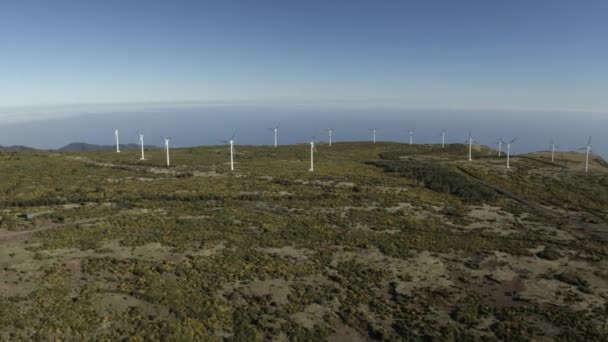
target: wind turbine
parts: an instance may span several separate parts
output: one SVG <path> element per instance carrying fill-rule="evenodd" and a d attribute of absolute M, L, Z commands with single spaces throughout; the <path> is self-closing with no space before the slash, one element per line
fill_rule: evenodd
<path fill-rule="evenodd" d="M 467 140 L 464 142 L 467 143 L 468 141 L 469 147 L 468 161 L 472 161 L 472 150 L 473 138 L 471 132 L 469 132 L 469 136 Z"/>
<path fill-rule="evenodd" d="M 510 166 L 510 152 L 511 146 L 517 139 L 516 137 L 509 142 L 505 144 L 507 144 L 507 167 L 509 170 Z"/>
<path fill-rule="evenodd" d="M 233 135 L 226 141 L 222 141 L 225 143 L 229 143 L 230 147 L 230 170 L 233 171 L 234 171 L 234 141 L 236 134 L 236 132 L 233 132 Z"/>
<path fill-rule="evenodd" d="M 310 167 L 309 171 L 312 172 L 314 171 L 314 154 L 316 151 L 315 145 L 314 141 L 315 137 L 314 135 L 311 139 L 310 144 Z"/>
<path fill-rule="evenodd" d="M 442 138 L 442 150 L 445 146 L 445 136 L 447 131 L 444 129 L 441 134 Z"/>
<path fill-rule="evenodd" d="M 278 147 L 278 130 L 280 126 L 280 121 L 275 127 L 271 128 L 269 128 L 269 130 L 274 132 L 274 146 L 275 148 Z"/>
<path fill-rule="evenodd" d="M 414 130 L 409 130 L 409 144 L 412 145 L 413 143 L 413 136 L 415 132 Z"/>
<path fill-rule="evenodd" d="M 165 149 L 166 153 L 166 162 L 168 168 L 170 165 L 170 144 L 171 138 L 162 137 L 160 138 L 164 140 Z"/>
<path fill-rule="evenodd" d="M 551 156 L 551 161 L 554 162 L 555 156 L 555 151 L 558 146 L 557 146 L 553 140 L 551 142 L 552 153 Z"/>
<path fill-rule="evenodd" d="M 586 150 L 586 154 L 585 169 L 585 173 L 588 173 L 589 165 L 589 160 L 591 148 L 591 136 L 590 136 L 587 143 L 586 147 L 581 148 L 578 150 Z"/>
<path fill-rule="evenodd" d="M 372 134 L 373 144 L 377 143 L 376 142 L 376 129 L 374 129 L 376 128 L 372 129 Z"/>
<path fill-rule="evenodd" d="M 139 142 L 138 142 L 140 146 L 141 150 L 141 156 L 140 160 L 145 160 L 144 145 L 144 134 L 140 132 L 138 132 L 139 138 Z"/>
<path fill-rule="evenodd" d="M 501 157 L 502 151 L 502 146 L 504 143 L 503 139 L 501 136 L 497 142 L 498 146 L 498 157 Z"/>
<path fill-rule="evenodd" d="M 332 138 L 334 129 L 332 128 L 325 130 L 328 132 L 329 138 L 329 147 L 333 146 L 332 145 Z"/>
<path fill-rule="evenodd" d="M 113 130 L 114 132 L 116 144 L 116 152 L 119 153 L 120 153 L 119 142 L 119 129 L 115 128 Z"/>

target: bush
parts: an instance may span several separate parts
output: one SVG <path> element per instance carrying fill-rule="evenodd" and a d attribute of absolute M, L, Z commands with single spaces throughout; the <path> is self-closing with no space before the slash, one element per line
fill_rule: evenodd
<path fill-rule="evenodd" d="M 376 166 L 382 168 L 386 172 L 394 172 L 406 177 L 413 178 L 422 182 L 426 188 L 435 191 L 452 194 L 460 197 L 467 201 L 474 202 L 482 202 L 493 201 L 497 198 L 495 191 L 479 183 L 472 180 L 467 176 L 448 167 L 432 162 L 409 159 L 403 160 L 379 161 L 366 162 L 367 164 Z"/>

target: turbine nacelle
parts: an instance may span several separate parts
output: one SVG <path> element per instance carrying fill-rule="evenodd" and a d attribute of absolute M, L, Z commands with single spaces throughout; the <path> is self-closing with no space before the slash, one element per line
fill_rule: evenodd
<path fill-rule="evenodd" d="M 591 150 L 591 137 L 589 137 L 588 141 L 585 147 L 580 148 L 579 150 L 587 150 L 585 149 Z"/>

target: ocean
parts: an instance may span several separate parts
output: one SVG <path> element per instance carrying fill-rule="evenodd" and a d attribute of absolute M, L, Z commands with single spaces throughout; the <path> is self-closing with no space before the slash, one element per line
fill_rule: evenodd
<path fill-rule="evenodd" d="M 137 143 L 137 131 L 142 131 L 146 136 L 146 144 L 161 146 L 161 136 L 171 136 L 173 145 L 177 147 L 218 144 L 232 135 L 233 131 L 237 131 L 237 144 L 248 145 L 273 144 L 273 133 L 269 128 L 279 125 L 279 144 L 306 143 L 314 136 L 316 141 L 325 141 L 329 138 L 326 129 L 334 128 L 334 141 L 358 141 L 371 140 L 371 130 L 375 128 L 378 141 L 407 142 L 409 129 L 415 130 L 414 143 L 440 143 L 442 130 L 446 130 L 446 142 L 451 143 L 464 143 L 470 131 L 477 143 L 495 147 L 498 139 L 510 140 L 518 138 L 512 149 L 515 154 L 549 149 L 553 139 L 562 151 L 571 151 L 585 146 L 589 136 L 592 136 L 592 149 L 595 154 L 608 158 L 608 114 L 536 111 L 477 110 L 402 109 L 381 107 L 349 108 L 341 106 L 294 105 L 216 105 L 144 107 L 126 110 L 88 111 L 84 113 L 72 112 L 60 117 L 13 123 L 3 123 L 0 115 L 0 145 L 22 145 L 44 149 L 56 149 L 73 142 L 110 145 L 114 143 L 113 127 L 119 128 L 121 133 L 121 143 Z"/>

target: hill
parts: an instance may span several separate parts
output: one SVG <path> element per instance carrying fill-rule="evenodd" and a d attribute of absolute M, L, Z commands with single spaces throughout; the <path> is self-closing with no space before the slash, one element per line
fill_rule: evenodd
<path fill-rule="evenodd" d="M 91 144 L 79 142 L 74 142 L 76 143 L 71 143 L 63 147 L 58 149 L 58 151 L 67 152 L 73 152 L 96 151 L 114 151 L 117 147 L 114 145 L 101 145 Z M 140 148 L 138 144 L 121 144 L 120 147 L 121 150 L 139 149 Z M 150 146 L 146 145 L 146 148 L 158 148 L 154 146 Z"/>
<path fill-rule="evenodd" d="M 111 151 L 93 151 L 85 153 L 21 152 L 0 155 L 0 340 L 172 340 L 253 341 L 257 340 L 330 341 L 469 341 L 600 341 L 605 340 L 608 317 L 608 167 L 595 157 L 587 175 L 578 155 L 560 154 L 552 164 L 546 154 L 512 156 L 510 170 L 491 148 L 478 147 L 469 162 L 467 146 L 456 144 L 447 146 L 354 142 L 316 145 L 315 172 L 309 172 L 310 149 L 307 144 L 283 146 L 235 146 L 236 171 L 229 170 L 229 148 L 225 146 L 182 148 L 171 150 L 172 167 L 166 167 L 163 150 L 151 150 L 146 161 L 138 160 L 136 151 L 118 154 Z"/>
<path fill-rule="evenodd" d="M 37 149 L 29 147 L 18 145 L 14 145 L 10 146 L 0 146 L 0 150 L 5 151 L 34 151 Z"/>

